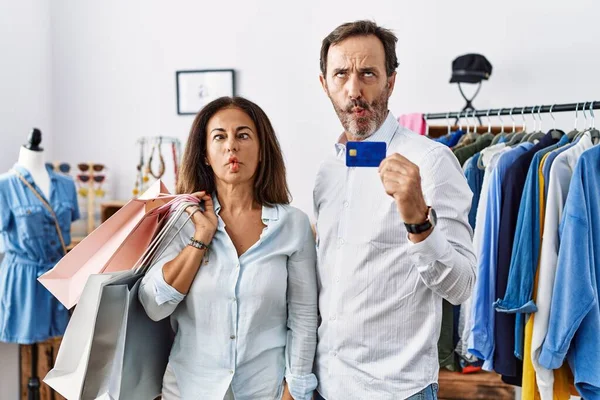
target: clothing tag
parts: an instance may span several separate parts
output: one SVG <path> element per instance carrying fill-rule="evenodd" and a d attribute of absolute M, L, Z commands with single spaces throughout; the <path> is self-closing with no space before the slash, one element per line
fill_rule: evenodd
<path fill-rule="evenodd" d="M 379 167 L 380 163 L 386 158 L 386 142 L 367 142 L 363 141 L 361 142 L 347 142 L 346 147 L 346 166 L 351 167 Z"/>

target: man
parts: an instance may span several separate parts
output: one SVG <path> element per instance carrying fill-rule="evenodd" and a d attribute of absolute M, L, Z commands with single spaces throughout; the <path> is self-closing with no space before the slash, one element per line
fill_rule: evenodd
<path fill-rule="evenodd" d="M 394 400 L 410 398 L 436 399 L 438 366 L 437 344 L 440 333 L 443 298 L 457 305 L 469 297 L 475 280 L 475 257 L 473 253 L 468 215 L 472 196 L 457 160 L 448 148 L 399 126 L 387 107 L 394 87 L 398 63 L 395 52 L 396 38 L 392 32 L 366 20 L 341 25 L 322 41 L 320 81 L 345 130 L 335 147 L 336 152 L 321 165 L 314 190 L 318 254 L 319 303 L 321 319 L 315 371 L 319 380 L 317 399 L 338 400 L 358 399 L 371 400 Z M 378 168 L 346 168 L 345 162 L 346 141 L 378 141 L 387 143 L 387 157 Z"/>

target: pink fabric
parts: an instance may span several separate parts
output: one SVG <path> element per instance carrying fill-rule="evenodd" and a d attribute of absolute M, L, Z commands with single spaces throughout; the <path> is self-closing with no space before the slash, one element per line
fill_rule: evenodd
<path fill-rule="evenodd" d="M 159 180 L 143 194 L 136 199 L 131 200 L 123 207 L 84 239 L 57 263 L 55 267 L 37 279 L 68 309 L 74 306 L 78 302 L 89 275 L 128 270 L 134 267 L 146 249 L 160 225 L 160 221 L 168 214 L 172 207 L 186 200 L 191 199 L 189 195 L 177 196 L 169 194 L 163 183 Z"/>
<path fill-rule="evenodd" d="M 426 135 L 426 123 L 423 117 L 423 113 L 413 113 L 411 114 L 407 114 L 401 115 L 398 119 L 399 124 L 412 131 L 417 133 L 421 135 Z"/>

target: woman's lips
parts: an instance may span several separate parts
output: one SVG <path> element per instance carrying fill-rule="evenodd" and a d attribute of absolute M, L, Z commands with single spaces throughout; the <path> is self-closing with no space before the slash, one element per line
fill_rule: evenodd
<path fill-rule="evenodd" d="M 237 157 L 231 157 L 229 158 L 229 162 L 228 164 L 230 168 L 230 171 L 235 173 L 239 171 L 239 165 L 240 167 L 239 161 Z"/>

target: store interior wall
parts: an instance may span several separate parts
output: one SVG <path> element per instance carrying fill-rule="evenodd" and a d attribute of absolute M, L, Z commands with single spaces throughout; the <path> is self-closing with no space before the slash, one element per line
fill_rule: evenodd
<path fill-rule="evenodd" d="M 342 128 L 319 84 L 319 51 L 322 38 L 342 22 L 368 18 L 394 30 L 399 38 L 397 49 L 400 63 L 395 91 L 390 102 L 390 110 L 397 115 L 409 112 L 442 112 L 459 109 L 464 105 L 456 86 L 448 83 L 453 58 L 467 52 L 482 52 L 494 66 L 491 80 L 485 83 L 474 105 L 479 108 L 576 102 L 597 99 L 600 86 L 600 66 L 598 24 L 600 2 L 592 0 L 546 0 L 481 2 L 476 0 L 428 1 L 385 0 L 330 2 L 311 0 L 290 3 L 273 0 L 225 2 L 134 0 L 128 1 L 106 0 L 101 2 L 54 0 L 0 0 L 0 48 L 2 55 L 0 66 L 0 171 L 7 171 L 17 159 L 19 147 L 33 126 L 42 128 L 49 161 L 101 162 L 109 166 L 107 188 L 112 199 L 129 199 L 139 155 L 135 142 L 139 136 L 172 135 L 185 142 L 193 117 L 176 114 L 175 70 L 233 68 L 237 75 L 237 93 L 258 103 L 272 120 L 284 152 L 294 204 L 312 217 L 312 188 L 319 163 L 330 151 Z M 16 349 L 0 343 L 0 398 L 16 399 Z M 571 130 L 574 120 L 573 114 L 556 114 L 557 126 Z M 553 126 L 550 117 L 544 116 L 545 128 Z"/>

